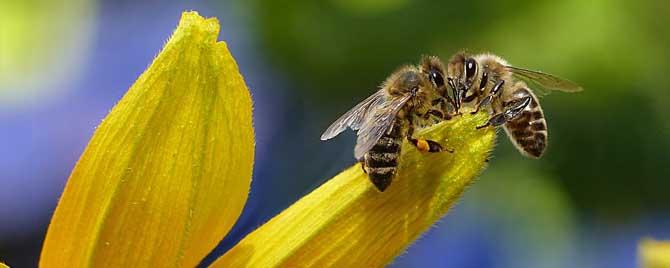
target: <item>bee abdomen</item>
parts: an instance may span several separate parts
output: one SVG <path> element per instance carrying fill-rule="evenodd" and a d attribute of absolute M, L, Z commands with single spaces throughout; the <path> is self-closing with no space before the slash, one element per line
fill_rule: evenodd
<path fill-rule="evenodd" d="M 524 111 L 522 115 L 517 119 L 507 123 L 506 126 L 510 135 L 513 139 L 518 147 L 530 156 L 537 158 L 541 156 L 546 148 L 547 140 L 546 121 L 542 115 L 541 111 L 537 112 Z"/>
<path fill-rule="evenodd" d="M 514 93 L 515 98 L 521 98 L 527 96 L 533 97 L 529 105 L 519 116 L 505 124 L 505 128 L 511 139 L 519 150 L 526 155 L 531 157 L 538 158 L 541 156 L 546 148 L 547 142 L 547 127 L 545 117 L 536 97 L 527 89 L 521 88 Z"/>
<path fill-rule="evenodd" d="M 383 192 L 391 183 L 393 178 L 395 175 L 397 167 L 385 167 L 381 168 L 374 168 L 370 169 L 368 174 L 371 181 L 376 187 L 379 191 Z"/>
<path fill-rule="evenodd" d="M 399 152 L 401 144 L 399 138 L 396 138 L 387 136 L 383 136 L 383 137 L 379 139 L 375 145 L 371 148 L 369 152 L 382 153 L 394 153 Z"/>
<path fill-rule="evenodd" d="M 517 143 L 522 146 L 524 151 L 533 157 L 538 158 L 542 155 L 544 151 L 546 146 L 546 142 L 547 138 L 545 133 L 541 132 L 535 132 L 532 136 L 524 138 L 517 138 Z"/>
<path fill-rule="evenodd" d="M 398 159 L 400 152 L 401 138 L 384 136 L 371 149 L 364 157 L 366 171 L 371 181 L 376 187 L 378 190 L 383 192 L 391 183 L 394 176 L 395 176 L 398 164 Z"/>
<path fill-rule="evenodd" d="M 397 164 L 398 154 L 394 152 L 395 153 L 373 153 L 369 154 L 366 166 L 372 168 L 397 167 L 398 163 Z"/>

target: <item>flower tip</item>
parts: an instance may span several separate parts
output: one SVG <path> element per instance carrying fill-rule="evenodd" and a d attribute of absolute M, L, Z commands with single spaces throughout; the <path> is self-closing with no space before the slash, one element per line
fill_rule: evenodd
<path fill-rule="evenodd" d="M 193 11 L 182 12 L 182 15 L 178 25 L 173 35 L 168 42 L 166 49 L 175 44 L 181 42 L 184 40 L 202 40 L 202 44 L 212 44 L 216 43 L 220 29 L 219 21 L 216 17 L 207 18 L 200 16 L 198 12 Z"/>
<path fill-rule="evenodd" d="M 670 241 L 660 241 L 650 238 L 646 238 L 641 240 L 638 247 L 638 252 L 640 264 L 638 266 L 643 268 L 662 267 L 670 267 Z"/>
<path fill-rule="evenodd" d="M 202 16 L 196 11 L 187 11 L 182 13 L 182 16 L 180 20 L 180 25 L 188 26 L 189 25 L 195 25 L 201 27 L 210 31 L 210 32 L 214 32 L 218 33 L 220 26 L 218 19 L 215 17 L 206 18 Z"/>
<path fill-rule="evenodd" d="M 222 42 L 217 42 L 219 28 L 217 19 L 205 19 L 196 12 L 185 12 L 176 30 L 154 61 L 138 79 L 98 127 L 69 178 L 48 229 L 40 259 L 40 267 L 137 266 L 196 266 L 223 238 L 238 218 L 246 201 L 250 185 L 254 154 L 254 138 L 251 113 L 252 103 L 248 90 L 233 57 Z"/>

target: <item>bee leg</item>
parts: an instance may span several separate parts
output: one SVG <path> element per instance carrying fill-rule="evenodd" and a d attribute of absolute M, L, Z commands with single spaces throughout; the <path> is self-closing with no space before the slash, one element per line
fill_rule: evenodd
<path fill-rule="evenodd" d="M 475 110 L 471 112 L 471 114 L 475 114 L 478 113 L 481 107 L 486 105 L 490 104 L 491 101 L 493 97 L 492 95 L 488 95 L 483 99 L 476 105 Z"/>
<path fill-rule="evenodd" d="M 407 140 L 413 145 L 421 152 L 441 152 L 445 150 L 438 142 L 430 140 L 422 139 L 418 139 L 413 137 L 414 127 L 410 120 L 410 123 L 408 131 Z M 452 149 L 445 149 L 449 152 L 452 153 L 455 151 Z"/>
<path fill-rule="evenodd" d="M 460 108 L 464 102 L 465 103 L 472 101 L 470 99 L 468 102 L 467 97 L 468 91 L 470 91 L 470 88 L 466 86 L 467 85 L 461 83 L 460 85 L 460 89 L 459 94 L 460 92 L 459 101 L 460 99 L 459 106 Z M 474 96 L 474 93 L 473 94 Z"/>
<path fill-rule="evenodd" d="M 367 174 L 367 171 L 365 167 L 366 167 L 364 157 L 358 160 L 361 163 L 361 167 L 364 173 Z"/>
<path fill-rule="evenodd" d="M 455 114 L 457 115 L 461 115 L 460 110 L 459 112 L 461 105 L 462 102 L 461 97 L 461 92 L 456 84 L 456 82 L 452 78 L 448 78 L 448 84 L 451 89 L 453 97 L 453 99 L 449 98 L 449 99 L 455 110 Z"/>
<path fill-rule="evenodd" d="M 444 101 L 442 101 L 440 106 L 439 107 L 440 110 L 445 114 L 444 118 L 445 120 L 449 120 L 455 116 L 460 115 L 456 110 L 455 107 L 456 107 L 452 99 L 450 98 L 447 99 L 448 102 Z"/>
<path fill-rule="evenodd" d="M 429 119 L 431 115 L 443 120 L 448 120 L 452 118 L 451 115 L 445 114 L 441 111 L 436 109 L 430 109 L 424 114 L 422 116 L 423 119 Z"/>
<path fill-rule="evenodd" d="M 468 103 L 471 102 L 476 99 L 479 95 L 480 94 L 476 94 L 474 93 L 464 98 L 464 102 Z"/>
<path fill-rule="evenodd" d="M 441 96 L 436 99 L 435 99 L 431 102 L 431 106 L 433 107 L 438 106 L 435 108 L 430 109 L 433 110 L 439 110 L 437 111 L 444 114 L 444 112 L 449 113 L 450 110 L 448 105 L 452 105 L 453 108 L 454 103 L 452 99 L 448 96 L 444 97 Z M 440 117 L 445 119 L 445 116 Z M 451 118 L 450 114 L 448 118 Z"/>
<path fill-rule="evenodd" d="M 422 139 L 418 139 L 410 137 L 407 137 L 408 141 L 416 147 L 419 151 L 424 152 L 438 152 L 447 151 L 451 153 L 455 152 L 454 151 L 453 149 L 445 149 L 437 142 L 430 140 Z"/>
<path fill-rule="evenodd" d="M 436 99 L 434 99 L 431 103 L 432 106 L 438 106 L 438 108 L 444 111 L 448 111 L 448 106 L 446 105 L 452 105 L 452 107 L 455 107 L 455 104 L 453 100 L 450 96 L 446 95 L 447 96 L 441 96 Z"/>
<path fill-rule="evenodd" d="M 506 122 L 504 113 L 497 113 L 499 114 L 495 114 L 489 118 L 487 122 L 484 125 L 476 126 L 476 129 L 480 129 L 491 126 L 499 126 L 505 123 Z"/>
<path fill-rule="evenodd" d="M 467 88 L 465 92 L 464 91 L 464 96 L 463 100 L 465 103 L 469 103 L 475 100 L 475 99 L 479 100 L 479 99 L 482 94 L 483 93 L 481 88 L 473 88 L 472 93 L 471 95 L 467 96 L 465 96 L 467 91 Z"/>
<path fill-rule="evenodd" d="M 473 91 L 473 95 L 469 96 L 469 98 L 465 101 L 469 102 L 473 101 L 476 97 L 478 103 L 476 111 L 478 111 L 482 101 L 481 98 L 483 94 L 484 93 L 489 80 L 488 71 L 485 69 L 483 72 L 480 82 L 479 87 L 477 88 Z M 473 112 L 473 114 L 476 113 L 476 112 Z"/>
<path fill-rule="evenodd" d="M 431 105 L 433 107 L 437 106 L 439 108 L 432 108 L 422 115 L 422 118 L 426 120 L 429 119 L 430 115 L 436 116 L 437 117 L 441 119 L 445 119 L 445 116 L 441 109 L 443 109 L 444 106 L 446 101 L 444 97 L 439 97 L 436 99 L 432 100 Z"/>
<path fill-rule="evenodd" d="M 503 111 L 494 115 L 490 117 L 486 124 L 476 127 L 476 129 L 484 128 L 490 126 L 499 126 L 509 121 L 513 120 L 520 115 L 525 108 L 530 104 L 531 99 L 530 95 L 525 97 L 508 103 Z"/>
<path fill-rule="evenodd" d="M 493 98 L 497 96 L 505 82 L 504 80 L 500 80 L 500 81 L 496 83 L 487 96 L 478 103 L 474 111 L 471 112 L 471 114 L 475 114 L 479 111 L 482 106 L 489 105 L 493 99 Z"/>
<path fill-rule="evenodd" d="M 447 96 L 443 98 L 447 99 L 446 100 L 446 102 L 444 101 L 442 101 L 440 107 L 441 109 L 446 110 L 448 109 L 448 106 L 446 105 L 451 105 L 451 108 L 452 106 L 455 111 L 457 106 L 456 102 L 451 97 Z"/>

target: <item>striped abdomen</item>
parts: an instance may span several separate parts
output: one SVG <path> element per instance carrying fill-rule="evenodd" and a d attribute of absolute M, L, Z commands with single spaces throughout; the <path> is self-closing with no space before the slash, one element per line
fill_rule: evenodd
<path fill-rule="evenodd" d="M 547 144 L 547 125 L 543 113 L 536 96 L 529 90 L 525 88 L 521 88 L 512 93 L 512 99 L 519 99 L 527 96 L 531 96 L 531 102 L 523 111 L 520 115 L 513 120 L 506 123 L 504 128 L 510 139 L 521 153 L 527 156 L 538 158 L 543 154 Z"/>
<path fill-rule="evenodd" d="M 398 165 L 398 158 L 400 154 L 402 142 L 402 126 L 401 128 L 400 118 L 396 118 L 393 128 L 390 133 L 384 134 L 377 142 L 363 157 L 365 171 L 368 175 L 372 183 L 382 192 L 389 186 L 394 176 L 395 176 Z"/>

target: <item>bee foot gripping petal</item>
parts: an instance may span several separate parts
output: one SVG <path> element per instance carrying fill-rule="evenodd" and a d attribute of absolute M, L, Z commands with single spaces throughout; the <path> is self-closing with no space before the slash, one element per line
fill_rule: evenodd
<path fill-rule="evenodd" d="M 425 140 L 428 145 L 429 149 L 428 152 L 439 152 L 443 151 L 443 147 L 437 142 L 430 140 Z"/>

